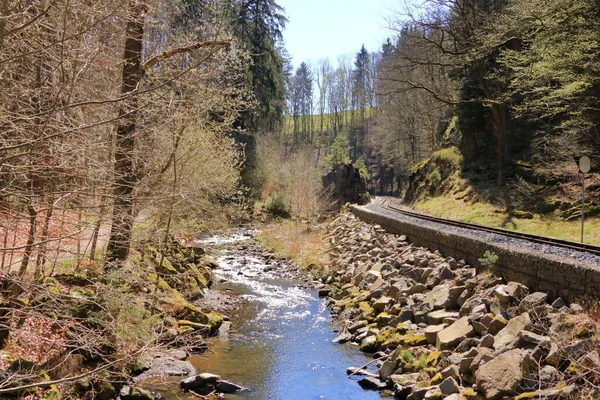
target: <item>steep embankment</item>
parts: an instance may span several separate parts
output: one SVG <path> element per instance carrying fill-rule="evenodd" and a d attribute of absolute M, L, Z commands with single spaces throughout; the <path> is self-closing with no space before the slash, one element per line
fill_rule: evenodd
<path fill-rule="evenodd" d="M 0 273 L 0 299 L 3 307 L 0 313 L 0 335 L 4 336 L 0 355 L 0 397 L 6 396 L 38 398 L 53 398 L 57 397 L 110 399 L 118 397 L 123 400 L 153 400 L 155 396 L 143 388 L 142 379 L 159 376 L 194 374 L 195 369 L 186 359 L 189 354 L 206 350 L 206 337 L 216 333 L 223 322 L 223 317 L 211 310 L 193 304 L 211 284 L 215 262 L 198 247 L 186 247 L 173 240 L 161 251 L 147 244 L 128 264 L 112 270 L 95 269 L 92 264 L 73 272 L 72 265 L 38 281 Z"/>
<path fill-rule="evenodd" d="M 355 341 L 363 351 L 374 354 L 380 361 L 377 376 L 367 376 L 359 382 L 363 386 L 380 390 L 392 390 L 396 398 L 413 400 L 442 398 L 455 399 L 500 399 L 506 396 L 521 398 L 556 398 L 570 395 L 600 397 L 594 383 L 600 380 L 600 359 L 596 337 L 597 325 L 579 304 L 572 303 L 568 307 L 560 297 L 549 304 L 547 293 L 530 291 L 526 286 L 517 282 L 507 282 L 489 272 L 478 271 L 461 261 L 407 243 L 405 237 L 388 233 L 379 227 L 362 223 L 350 214 L 342 214 L 328 227 L 332 261 L 324 281 L 329 287 L 329 305 L 344 325 L 337 341 Z"/>

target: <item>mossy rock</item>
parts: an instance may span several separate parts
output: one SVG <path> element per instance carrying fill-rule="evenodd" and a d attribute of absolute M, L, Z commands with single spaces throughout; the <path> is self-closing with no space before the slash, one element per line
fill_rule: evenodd
<path fill-rule="evenodd" d="M 534 219 L 534 214 L 530 212 L 524 211 L 516 210 L 512 212 L 512 214 L 513 216 L 518 219 Z"/>
<path fill-rule="evenodd" d="M 203 324 L 210 324 L 210 317 L 205 313 L 198 307 L 190 303 L 186 302 L 182 304 L 183 310 L 178 316 L 180 318 L 186 320 Z"/>
<path fill-rule="evenodd" d="M 387 349 L 389 350 L 398 348 L 401 344 L 401 335 L 397 333 L 385 341 L 381 344 L 381 348 Z"/>
<path fill-rule="evenodd" d="M 54 279 L 59 282 L 65 285 L 72 286 L 86 287 L 87 286 L 95 285 L 95 282 L 88 277 L 84 275 L 75 273 L 64 273 L 60 274 L 54 275 Z"/>
<path fill-rule="evenodd" d="M 167 257 L 164 257 L 162 261 L 162 266 L 160 263 L 160 258 L 154 261 L 157 263 L 155 268 L 158 273 L 164 275 L 176 274 L 179 273 L 178 269 L 176 268 L 175 267 Z"/>
<path fill-rule="evenodd" d="M 352 308 L 354 305 L 355 304 L 353 300 L 351 299 L 344 299 L 336 301 L 335 306 L 341 309 L 342 310 L 344 310 L 348 308 Z"/>
<path fill-rule="evenodd" d="M 385 327 L 387 328 L 382 329 L 377 336 L 377 341 L 380 345 L 381 344 L 390 339 L 396 334 L 396 332 L 395 328 L 389 327 Z"/>
<path fill-rule="evenodd" d="M 592 338 L 595 334 L 595 329 L 592 323 L 590 322 L 589 324 L 585 324 L 579 327 L 574 333 L 575 338 L 580 339 L 585 339 Z"/>
<path fill-rule="evenodd" d="M 194 332 L 195 330 L 193 327 L 189 326 L 181 326 L 177 328 L 177 333 L 180 335 L 184 335 L 191 332 Z"/>
<path fill-rule="evenodd" d="M 400 342 L 405 346 L 409 347 L 413 347 L 427 345 L 428 343 L 427 339 L 425 335 L 426 334 L 419 333 L 421 334 L 414 334 L 408 333 L 406 334 L 400 338 Z"/>
<path fill-rule="evenodd" d="M 538 213 L 545 214 L 552 213 L 561 207 L 562 203 L 561 201 L 545 199 L 539 199 L 536 204 L 536 209 Z"/>
<path fill-rule="evenodd" d="M 33 372 L 38 373 L 42 372 L 42 368 L 38 365 L 30 361 L 20 358 L 15 358 L 11 360 L 7 359 L 5 360 L 10 362 L 10 369 L 14 371 L 25 373 L 29 372 L 29 373 Z"/>
<path fill-rule="evenodd" d="M 432 377 L 430 381 L 430 385 L 436 385 L 442 382 L 444 378 L 443 377 L 441 373 L 437 373 Z"/>
<path fill-rule="evenodd" d="M 222 325 L 224 320 L 223 316 L 214 311 L 212 311 L 208 313 L 209 320 L 209 324 L 211 327 L 213 332 L 217 331 L 221 326 Z"/>
<path fill-rule="evenodd" d="M 375 317 L 374 322 L 378 324 L 378 326 L 379 326 L 383 327 L 388 325 L 392 319 L 394 317 L 389 314 L 385 312 L 382 312 Z"/>
<path fill-rule="evenodd" d="M 217 269 L 219 266 L 218 262 L 212 257 L 210 256 L 203 256 L 201 260 L 201 265 L 209 268 L 210 269 Z"/>
<path fill-rule="evenodd" d="M 93 288 L 83 287 L 72 287 L 70 293 L 71 295 L 86 298 L 92 298 L 96 296 L 96 293 Z"/>
<path fill-rule="evenodd" d="M 190 327 L 197 331 L 209 333 L 211 330 L 211 325 L 209 324 L 203 324 L 186 320 L 180 320 L 176 322 L 179 326 L 180 327 Z"/>
<path fill-rule="evenodd" d="M 97 381 L 92 383 L 95 391 L 95 400 L 108 400 L 112 399 L 116 397 L 116 390 L 114 386 L 110 382 L 106 381 Z"/>
<path fill-rule="evenodd" d="M 442 353 L 439 351 L 432 351 L 427 357 L 427 359 L 426 363 L 427 367 L 437 367 L 439 360 L 440 362 L 440 357 Z"/>

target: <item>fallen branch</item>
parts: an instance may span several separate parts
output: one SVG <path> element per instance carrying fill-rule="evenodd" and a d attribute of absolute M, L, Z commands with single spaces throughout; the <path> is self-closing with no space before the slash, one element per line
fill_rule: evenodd
<path fill-rule="evenodd" d="M 125 357 L 114 361 L 80 375 L 60 379 L 29 384 L 16 387 L 0 389 L 0 394 L 3 394 L 16 392 L 34 388 L 50 387 L 50 386 L 59 384 L 72 382 L 80 380 L 88 377 L 96 373 L 106 369 L 130 357 Z"/>
<path fill-rule="evenodd" d="M 352 373 L 347 376 L 347 379 L 358 373 L 368 366 L 378 361 L 380 361 L 389 357 L 389 355 L 385 355 L 385 356 L 380 357 L 369 362 L 360 367 Z"/>

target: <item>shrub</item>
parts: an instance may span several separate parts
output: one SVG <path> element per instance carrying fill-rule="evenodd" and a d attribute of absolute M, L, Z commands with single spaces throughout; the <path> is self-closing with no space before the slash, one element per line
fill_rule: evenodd
<path fill-rule="evenodd" d="M 265 203 L 265 208 L 267 212 L 276 217 L 289 218 L 290 214 L 287 208 L 283 195 L 277 193 L 273 193 Z"/>

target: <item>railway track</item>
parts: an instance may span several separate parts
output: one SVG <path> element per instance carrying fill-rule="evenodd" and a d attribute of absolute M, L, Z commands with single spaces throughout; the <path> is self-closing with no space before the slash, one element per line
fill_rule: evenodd
<path fill-rule="evenodd" d="M 416 218 L 448 225 L 480 231 L 498 234 L 513 238 L 525 240 L 535 243 L 556 246 L 575 251 L 586 252 L 600 257 L 600 246 L 591 245 L 564 240 L 522 233 L 512 231 L 504 229 L 490 227 L 441 218 L 436 217 L 408 210 L 395 204 L 390 198 L 378 198 L 378 203 L 382 208 L 408 216 Z"/>

